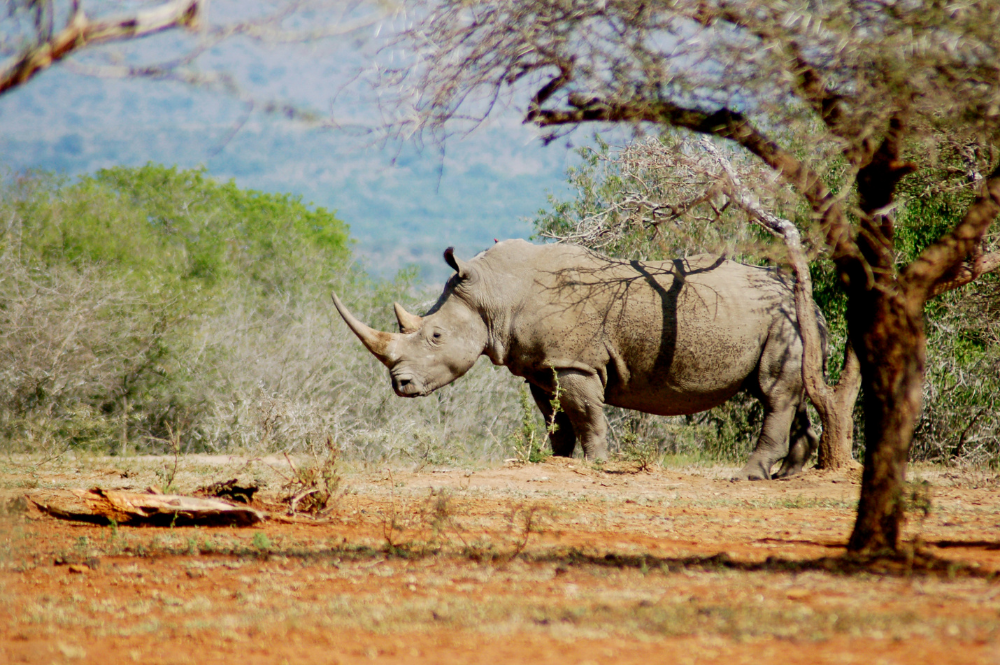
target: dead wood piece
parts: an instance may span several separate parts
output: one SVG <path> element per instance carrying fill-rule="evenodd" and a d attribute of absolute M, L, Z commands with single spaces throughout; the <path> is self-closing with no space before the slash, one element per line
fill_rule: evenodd
<path fill-rule="evenodd" d="M 320 526 L 330 524 L 332 520 L 328 517 L 317 517 L 310 515 L 305 515 L 300 513 L 288 514 L 272 513 L 268 515 L 268 521 L 288 524 L 292 524 L 312 526 Z"/>
<path fill-rule="evenodd" d="M 121 525 L 138 526 L 162 526 L 211 525 L 248 526 L 262 522 L 268 514 L 243 506 L 236 506 L 217 499 L 196 498 L 178 495 L 160 495 L 108 490 L 95 488 L 90 490 L 43 490 L 31 491 L 25 495 L 26 499 L 43 513 L 62 519 L 104 524 L 114 521 Z"/>
<path fill-rule="evenodd" d="M 242 486 L 237 484 L 238 480 L 235 478 L 225 481 L 220 481 L 200 488 L 195 491 L 195 496 L 224 498 L 234 502 L 248 504 L 252 503 L 254 496 L 259 489 L 259 487 L 255 485 Z"/>

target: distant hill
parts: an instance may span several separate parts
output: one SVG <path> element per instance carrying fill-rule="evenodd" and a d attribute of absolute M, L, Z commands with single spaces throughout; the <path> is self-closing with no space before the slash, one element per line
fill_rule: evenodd
<path fill-rule="evenodd" d="M 443 248 L 453 244 L 461 255 L 470 255 L 492 243 L 493 238 L 526 237 L 533 233 L 528 220 L 546 203 L 547 192 L 565 196 L 565 170 L 574 157 L 564 144 L 544 147 L 514 114 L 448 143 L 445 155 L 408 146 L 379 150 L 368 137 L 311 128 L 276 117 L 254 113 L 234 135 L 245 109 L 231 98 L 173 83 L 92 78 L 74 74 L 58 67 L 44 73 L 23 88 L 0 98 L 0 165 L 17 170 L 38 169 L 74 175 L 113 165 L 140 165 L 151 161 L 188 168 L 204 164 L 215 178 L 234 179 L 240 187 L 301 194 L 305 200 L 337 211 L 359 242 L 357 249 L 373 273 L 389 276 L 409 263 L 417 263 L 425 280 L 440 281 L 450 272 L 440 259 Z M 295 72 L 306 72 L 307 64 L 292 62 L 280 67 L 266 67 L 268 54 L 234 48 L 235 69 L 252 71 L 249 84 L 267 92 L 275 89 L 294 98 L 297 92 L 326 81 L 330 90 L 337 90 L 340 69 L 311 70 L 298 81 Z M 338 104 L 338 111 L 364 115 L 365 109 Z"/>

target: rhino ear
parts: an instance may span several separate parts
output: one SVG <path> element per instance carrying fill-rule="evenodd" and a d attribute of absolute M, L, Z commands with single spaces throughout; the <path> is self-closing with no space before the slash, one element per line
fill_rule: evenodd
<path fill-rule="evenodd" d="M 460 260 L 454 254 L 454 247 L 448 247 L 444 252 L 444 258 L 447 264 L 454 269 L 460 278 L 465 279 L 469 277 L 471 273 L 467 263 Z"/>

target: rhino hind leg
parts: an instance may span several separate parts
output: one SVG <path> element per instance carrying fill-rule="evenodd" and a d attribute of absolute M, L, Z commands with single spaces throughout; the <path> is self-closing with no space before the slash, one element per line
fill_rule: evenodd
<path fill-rule="evenodd" d="M 572 457 L 576 446 L 576 436 L 571 422 L 565 412 L 559 411 L 555 416 L 556 430 L 548 435 L 554 455 L 558 457 Z M 553 421 L 551 401 L 554 395 L 533 384 L 529 384 L 531 393 L 547 425 Z"/>
<path fill-rule="evenodd" d="M 779 408 L 769 408 L 765 400 L 765 411 L 762 429 L 755 448 L 746 465 L 734 476 L 733 480 L 768 480 L 772 478 L 770 470 L 778 460 L 787 457 L 790 430 L 797 411 L 795 403 L 783 405 Z"/>
<path fill-rule="evenodd" d="M 747 463 L 733 480 L 766 480 L 772 478 L 771 469 L 777 461 L 785 459 L 778 475 L 790 475 L 799 471 L 808 459 L 814 445 L 810 438 L 809 420 L 805 407 L 805 392 L 802 380 L 802 351 L 800 338 L 791 318 L 778 317 L 770 330 L 755 373 L 748 378 L 745 388 L 762 402 L 764 409 L 764 420 L 756 446 Z"/>
<path fill-rule="evenodd" d="M 812 427 L 808 414 L 805 399 L 800 404 L 792 428 L 788 453 L 784 459 L 779 470 L 773 477 L 780 478 L 796 475 L 801 472 L 805 465 L 816 451 L 818 447 L 819 439 Z"/>
<path fill-rule="evenodd" d="M 575 369 L 562 369 L 557 371 L 560 393 L 561 415 L 565 416 L 582 448 L 586 460 L 602 460 L 607 458 L 607 422 L 603 411 L 604 401 L 604 387 L 598 375 Z"/>

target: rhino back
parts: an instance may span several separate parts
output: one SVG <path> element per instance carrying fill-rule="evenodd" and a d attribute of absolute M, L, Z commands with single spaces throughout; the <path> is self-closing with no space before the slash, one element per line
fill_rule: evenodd
<path fill-rule="evenodd" d="M 477 289 L 501 341 L 503 358 L 492 358 L 542 386 L 551 381 L 552 368 L 590 368 L 604 381 L 606 403 L 665 415 L 692 413 L 720 404 L 740 390 L 756 370 L 768 335 L 784 335 L 794 347 L 798 339 L 793 320 L 794 306 L 790 289 L 770 271 L 704 255 L 666 262 L 644 262 L 607 259 L 581 247 L 508 241 L 477 257 L 484 276 Z"/>
<path fill-rule="evenodd" d="M 782 362 L 799 362 L 798 337 L 793 318 L 794 304 L 790 290 L 769 271 L 728 261 L 713 259 L 700 261 L 675 262 L 673 276 L 660 278 L 646 291 L 653 294 L 651 302 L 640 307 L 622 303 L 621 325 L 605 328 L 605 334 L 614 342 L 608 347 L 617 349 L 622 360 L 611 363 L 607 384 L 607 403 L 668 415 L 692 413 L 723 403 L 744 387 L 760 366 L 762 354 L 769 339 L 782 338 L 790 342 L 793 352 L 782 356 Z"/>

